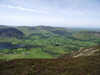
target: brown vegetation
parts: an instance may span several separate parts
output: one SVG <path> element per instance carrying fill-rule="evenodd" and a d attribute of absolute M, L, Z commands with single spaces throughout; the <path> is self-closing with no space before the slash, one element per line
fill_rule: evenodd
<path fill-rule="evenodd" d="M 77 58 L 61 59 L 23 59 L 8 61 L 9 62 L 5 61 L 0 61 L 0 75 L 100 75 L 100 56 L 92 56 L 88 57 L 81 57 Z"/>

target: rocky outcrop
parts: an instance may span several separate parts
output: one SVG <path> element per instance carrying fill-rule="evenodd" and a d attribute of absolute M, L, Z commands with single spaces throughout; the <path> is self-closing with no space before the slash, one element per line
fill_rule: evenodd
<path fill-rule="evenodd" d="M 84 57 L 93 56 L 100 56 L 100 46 L 94 46 L 96 47 L 85 48 L 81 48 L 81 49 L 77 51 L 73 51 L 72 53 L 68 54 L 61 55 L 59 58 L 67 59 L 70 58 L 75 58 L 82 57 L 86 56 Z"/>
<path fill-rule="evenodd" d="M 72 54 L 73 58 L 74 57 L 87 56 L 95 56 L 100 55 L 100 48 L 98 47 L 91 47 L 93 48 L 80 49 L 79 51 Z"/>

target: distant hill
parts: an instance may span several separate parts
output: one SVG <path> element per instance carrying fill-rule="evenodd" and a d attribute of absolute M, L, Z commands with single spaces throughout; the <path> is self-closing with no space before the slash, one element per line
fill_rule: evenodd
<path fill-rule="evenodd" d="M 3 38 L 7 37 L 11 38 L 9 37 L 15 37 L 19 38 L 23 37 L 24 34 L 22 32 L 15 28 L 11 27 L 2 26 L 2 28 L 0 25 L 0 37 L 5 37 Z"/>
<path fill-rule="evenodd" d="M 27 35 L 30 35 L 36 33 L 34 34 L 38 33 L 36 34 L 41 33 L 45 33 L 43 34 L 47 33 L 57 35 L 62 35 L 60 36 L 65 35 L 63 36 L 71 34 L 71 30 L 66 28 L 57 27 L 43 26 L 30 26 L 32 27 L 26 26 L 22 26 L 20 27 L 16 27 L 23 32 Z M 27 33 L 28 34 L 26 34 L 26 33 Z"/>
<path fill-rule="evenodd" d="M 78 32 L 77 32 L 74 34 L 73 35 L 74 38 L 77 39 L 85 41 L 90 40 L 100 39 L 100 32 L 98 31 L 80 31 Z"/>

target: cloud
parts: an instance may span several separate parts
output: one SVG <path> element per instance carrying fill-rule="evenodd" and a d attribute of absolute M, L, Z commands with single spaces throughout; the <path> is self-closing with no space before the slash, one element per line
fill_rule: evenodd
<path fill-rule="evenodd" d="M 5 23 L 8 24 L 13 24 L 11 25 L 18 24 L 36 24 L 53 25 L 62 25 L 77 26 L 81 26 L 86 25 L 84 26 L 91 25 L 98 25 L 96 26 L 100 25 L 100 10 L 99 5 L 100 7 L 100 1 L 82 0 L 61 0 L 63 1 L 59 0 L 0 0 L 0 18 L 1 22 L 0 23 L 5 24 Z"/>
<path fill-rule="evenodd" d="M 45 10 L 34 9 L 30 8 L 26 8 L 19 6 L 7 5 L 0 5 L 0 7 L 10 8 L 13 9 L 17 9 L 22 11 L 31 12 L 37 13 L 46 14 L 49 12 Z"/>

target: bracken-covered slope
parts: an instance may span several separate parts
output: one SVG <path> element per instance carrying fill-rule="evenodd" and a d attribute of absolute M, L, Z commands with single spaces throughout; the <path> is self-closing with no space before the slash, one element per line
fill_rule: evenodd
<path fill-rule="evenodd" d="M 62 58 L 54 59 L 23 59 L 7 61 L 0 61 L 0 75 L 100 75 L 100 57 L 99 53 L 100 55 L 99 51 L 100 47 L 98 46 L 99 47 L 94 47 L 82 50 L 83 51 L 80 51 L 76 54 L 72 53 L 72 55 L 70 57 L 66 56 Z M 87 55 L 87 52 L 88 52 L 89 55 Z M 79 54 L 82 53 L 82 55 Z M 86 53 L 84 53 L 85 51 Z M 76 56 L 78 57 L 75 57 Z"/>

